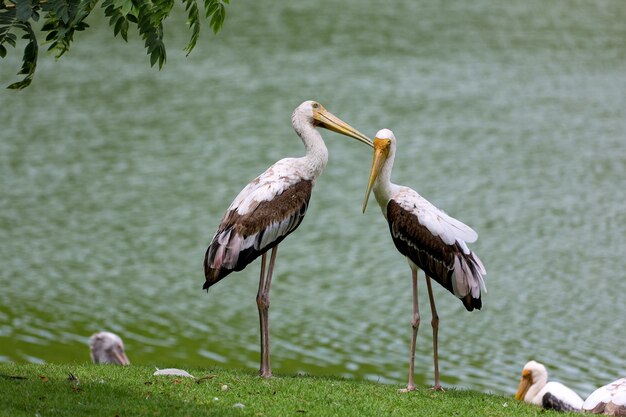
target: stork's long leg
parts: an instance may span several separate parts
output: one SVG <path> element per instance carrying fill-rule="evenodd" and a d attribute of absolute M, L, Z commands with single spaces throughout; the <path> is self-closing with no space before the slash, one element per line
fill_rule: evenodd
<path fill-rule="evenodd" d="M 264 280 L 265 258 L 266 254 L 262 254 L 262 268 L 261 279 L 259 285 L 259 291 L 257 295 L 257 303 L 259 310 L 261 333 L 261 360 L 260 375 L 263 377 L 272 377 L 270 361 L 270 350 L 269 323 L 270 289 L 273 271 L 277 250 L 277 246 L 272 249 L 266 278 Z"/>
<path fill-rule="evenodd" d="M 426 275 L 426 279 L 431 309 L 432 314 L 432 318 L 431 323 L 433 331 L 433 350 L 434 362 L 435 384 L 433 388 L 435 390 L 443 391 L 441 384 L 440 386 L 438 363 L 438 336 L 439 318 L 436 309 L 430 276 Z"/>
<path fill-rule="evenodd" d="M 264 329 L 266 328 L 266 314 L 268 306 L 265 305 L 265 300 L 263 299 L 263 295 L 265 284 L 266 255 L 267 254 L 263 252 L 261 260 L 261 268 L 259 284 L 256 300 L 259 314 L 260 328 L 260 367 L 259 374 L 263 375 L 265 368 L 265 357 L 264 353 L 265 347 L 265 333 Z"/>
<path fill-rule="evenodd" d="M 418 301 L 417 276 L 417 270 L 411 267 L 412 271 L 413 312 L 411 324 L 412 324 L 412 335 L 410 352 L 409 373 L 409 381 L 406 389 L 399 390 L 402 392 L 407 392 L 415 390 L 414 377 L 414 363 L 416 344 L 416 339 L 420 321 Z"/>

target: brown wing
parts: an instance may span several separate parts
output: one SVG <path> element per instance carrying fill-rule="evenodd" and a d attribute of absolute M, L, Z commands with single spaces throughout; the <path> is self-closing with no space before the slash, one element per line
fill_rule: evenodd
<path fill-rule="evenodd" d="M 207 289 L 234 271 L 240 271 L 259 256 L 277 245 L 300 225 L 306 212 L 312 191 L 313 183 L 307 180 L 302 180 L 285 189 L 282 193 L 269 200 L 260 202 L 253 211 L 244 215 L 237 214 L 236 207 L 226 213 L 211 243 L 206 252 L 204 261 L 205 279 L 203 289 Z"/>
<path fill-rule="evenodd" d="M 447 244 L 440 238 L 434 235 L 423 225 L 419 221 L 418 217 L 403 208 L 392 199 L 387 206 L 387 218 L 393 242 L 400 253 L 407 257 L 428 275 L 461 300 L 468 311 L 481 308 L 482 304 L 479 291 L 477 297 L 472 296 L 471 292 L 461 290 L 453 283 L 454 279 L 464 279 L 473 282 L 466 282 L 466 287 L 473 285 L 479 285 L 475 274 L 480 274 L 477 268 L 473 253 L 465 254 L 457 242 L 451 245 Z"/>

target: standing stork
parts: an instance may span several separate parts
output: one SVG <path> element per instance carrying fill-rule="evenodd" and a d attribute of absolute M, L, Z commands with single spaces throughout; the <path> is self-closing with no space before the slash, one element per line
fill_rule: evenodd
<path fill-rule="evenodd" d="M 298 158 L 286 158 L 278 161 L 246 186 L 237 196 L 227 210 L 206 252 L 204 260 L 205 282 L 203 286 L 206 290 L 232 272 L 241 270 L 261 255 L 261 269 L 257 301 L 260 323 L 260 376 L 271 378 L 269 331 L 270 286 L 278 244 L 299 226 L 306 212 L 313 187 L 328 161 L 328 151 L 322 138 L 316 127 L 322 127 L 353 138 L 368 145 L 373 146 L 369 138 L 327 111 L 322 105 L 314 101 L 305 101 L 295 109 L 292 115 L 292 126 L 303 142 L 306 150 L 305 156 Z M 266 275 L 266 251 L 272 249 Z"/>
<path fill-rule="evenodd" d="M 432 315 L 434 369 L 435 381 L 434 389 L 443 391 L 439 379 L 437 342 L 439 319 L 435 305 L 431 283 L 431 277 L 460 299 L 468 311 L 481 308 L 481 287 L 485 289 L 484 282 L 485 269 L 479 258 L 467 247 L 466 242 L 474 242 L 477 238 L 476 232 L 468 226 L 449 216 L 422 197 L 413 189 L 391 183 L 390 178 L 396 150 L 396 140 L 392 130 L 383 129 L 377 132 L 374 142 L 374 157 L 363 206 L 364 213 L 373 186 L 375 197 L 388 223 L 394 244 L 400 253 L 406 257 L 412 271 L 413 312 L 408 385 L 402 392 L 415 391 L 414 378 L 414 362 L 416 338 L 420 321 L 417 285 L 417 270 L 421 269 L 425 274 Z"/>

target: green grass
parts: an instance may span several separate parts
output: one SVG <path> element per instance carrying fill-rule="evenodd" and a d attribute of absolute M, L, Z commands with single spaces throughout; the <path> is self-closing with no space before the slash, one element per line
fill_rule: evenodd
<path fill-rule="evenodd" d="M 346 380 L 332 377 L 291 376 L 279 375 L 269 380 L 260 379 L 254 372 L 214 369 L 189 371 L 199 379 L 153 376 L 154 369 L 146 366 L 133 366 L 127 367 L 90 365 L 26 364 L 0 363 L 0 415 L 5 416 L 188 416 L 292 416 L 300 415 L 319 416 L 454 416 L 566 416 L 566 414 L 547 411 L 515 401 L 511 398 L 463 390 L 448 389 L 445 393 L 435 392 L 423 387 L 409 394 L 398 393 L 399 386 L 388 385 L 367 381 Z M 71 374 L 78 379 L 73 381 L 67 377 Z"/>

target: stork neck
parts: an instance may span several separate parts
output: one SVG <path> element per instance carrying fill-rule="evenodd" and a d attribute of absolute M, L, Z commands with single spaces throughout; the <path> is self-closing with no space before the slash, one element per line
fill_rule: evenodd
<path fill-rule="evenodd" d="M 547 383 L 547 374 L 540 374 L 535 380 L 535 375 L 533 375 L 533 382 L 526 395 L 526 399 L 530 400 L 532 401 L 539 393 L 543 389 Z"/>
<path fill-rule="evenodd" d="M 306 153 L 305 157 L 306 164 L 306 168 L 312 178 L 319 176 L 327 164 L 328 160 L 328 151 L 320 133 L 311 123 L 305 123 L 294 127 L 297 133 L 301 139 L 305 147 Z"/>
<path fill-rule="evenodd" d="M 377 201 L 386 216 L 386 207 L 391 197 L 392 189 L 397 186 L 391 182 L 391 174 L 395 157 L 395 146 L 392 146 L 389 154 L 375 182 L 373 190 Z"/>

